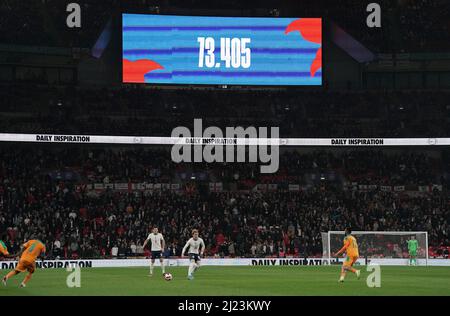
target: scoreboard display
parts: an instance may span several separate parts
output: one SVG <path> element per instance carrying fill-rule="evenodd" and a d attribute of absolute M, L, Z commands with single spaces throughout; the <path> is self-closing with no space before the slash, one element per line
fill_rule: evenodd
<path fill-rule="evenodd" d="M 176 84 L 252 85 L 322 85 L 322 20 L 318 18 L 258 18 L 178 16 L 131 14 L 122 14 L 123 48 L 123 83 Z"/>

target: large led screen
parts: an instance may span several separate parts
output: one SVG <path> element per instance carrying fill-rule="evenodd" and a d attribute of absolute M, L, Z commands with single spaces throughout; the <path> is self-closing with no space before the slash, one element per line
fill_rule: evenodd
<path fill-rule="evenodd" d="M 320 18 L 254 18 L 179 16 L 123 14 L 123 83 L 175 84 L 254 85 L 322 85 L 322 22 Z"/>

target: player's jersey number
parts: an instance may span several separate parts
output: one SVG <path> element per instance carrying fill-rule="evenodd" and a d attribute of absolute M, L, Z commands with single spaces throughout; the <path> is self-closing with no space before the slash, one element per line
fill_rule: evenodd
<path fill-rule="evenodd" d="M 36 243 L 34 243 L 29 247 L 28 252 L 31 253 L 32 253 L 36 245 Z"/>
<path fill-rule="evenodd" d="M 356 250 L 358 250 L 358 245 L 355 239 L 352 239 L 351 242 L 352 247 Z"/>

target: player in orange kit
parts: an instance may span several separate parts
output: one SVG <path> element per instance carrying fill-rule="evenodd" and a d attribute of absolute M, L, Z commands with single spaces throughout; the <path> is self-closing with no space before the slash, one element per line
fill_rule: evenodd
<path fill-rule="evenodd" d="M 355 237 L 351 235 L 351 229 L 346 227 L 345 232 L 344 245 L 335 255 L 337 258 L 341 253 L 346 252 L 346 257 L 344 262 L 342 266 L 339 282 L 343 282 L 347 271 L 355 273 L 359 280 L 360 274 L 360 270 L 357 270 L 352 267 L 357 260 L 359 256 L 358 247 L 357 242 Z"/>
<path fill-rule="evenodd" d="M 10 256 L 10 255 L 4 242 L 5 239 L 6 241 L 6 235 L 1 237 L 3 238 L 1 239 L 0 240 L 0 255 L 2 255 L 6 257 Z"/>
<path fill-rule="evenodd" d="M 20 287 L 25 287 L 27 282 L 31 279 L 32 275 L 35 271 L 36 267 L 35 263 L 37 258 L 46 252 L 45 245 L 41 241 L 36 239 L 37 240 L 30 240 L 22 246 L 22 253 L 19 262 L 14 270 L 8 273 L 2 280 L 5 287 L 9 278 L 22 272 L 29 271 L 20 285 Z"/>

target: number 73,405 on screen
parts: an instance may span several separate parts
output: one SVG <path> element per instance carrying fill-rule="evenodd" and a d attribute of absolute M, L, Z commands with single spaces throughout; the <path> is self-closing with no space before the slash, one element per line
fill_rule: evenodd
<path fill-rule="evenodd" d="M 220 59 L 216 57 L 215 39 L 211 37 L 198 37 L 199 49 L 199 58 L 198 67 L 201 68 L 205 67 L 210 68 L 220 68 L 222 64 L 226 68 L 249 68 L 251 64 L 251 50 L 248 46 L 251 42 L 251 38 L 220 38 Z"/>

